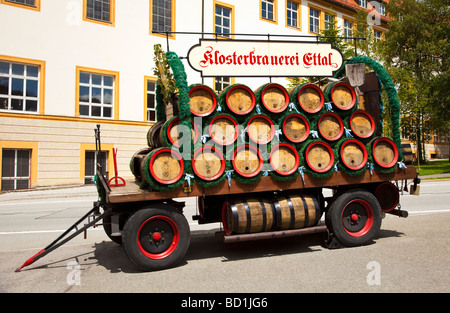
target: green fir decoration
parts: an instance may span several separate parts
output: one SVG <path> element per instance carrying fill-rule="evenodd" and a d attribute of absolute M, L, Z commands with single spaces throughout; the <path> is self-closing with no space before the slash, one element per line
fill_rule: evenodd
<path fill-rule="evenodd" d="M 382 85 L 387 92 L 388 98 L 389 107 L 391 114 L 391 119 L 393 131 L 393 140 L 397 147 L 399 152 L 399 161 L 403 161 L 403 156 L 401 150 L 400 122 L 400 105 L 397 92 L 394 84 L 389 74 L 380 63 L 368 57 L 364 56 L 356 56 L 347 61 L 341 68 L 340 70 L 336 72 L 335 77 L 340 77 L 344 74 L 345 68 L 345 64 L 363 63 L 374 71 L 376 75 L 379 79 Z"/>
<path fill-rule="evenodd" d="M 168 62 L 173 72 L 175 80 L 175 85 L 178 90 L 178 100 L 179 116 L 181 120 L 181 124 L 188 128 L 188 129 L 192 130 L 191 117 L 189 98 L 188 94 L 189 90 L 187 82 L 187 78 L 184 66 L 176 53 L 172 51 L 168 51 L 166 54 Z M 184 145 L 180 148 L 180 152 L 184 159 L 184 166 L 185 174 L 192 174 L 192 165 L 191 163 L 194 146 L 192 139 L 190 137 L 190 145 Z"/>

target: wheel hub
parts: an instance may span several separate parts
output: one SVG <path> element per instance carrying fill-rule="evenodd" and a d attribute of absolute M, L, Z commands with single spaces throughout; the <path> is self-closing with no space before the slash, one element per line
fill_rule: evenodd
<path fill-rule="evenodd" d="M 360 199 L 356 199 L 347 204 L 342 213 L 342 223 L 346 232 L 353 236 L 359 237 L 363 235 L 369 230 L 372 223 L 372 215 L 371 210 L 367 202 Z"/>
<path fill-rule="evenodd" d="M 161 233 L 157 232 L 155 232 L 152 234 L 150 233 L 151 238 L 155 241 L 159 241 L 162 237 Z"/>
<path fill-rule="evenodd" d="M 163 216 L 156 216 L 145 221 L 141 227 L 137 238 L 140 251 L 149 258 L 157 259 L 166 257 L 172 253 L 176 247 L 179 239 L 179 234 L 177 226 L 170 218 Z"/>

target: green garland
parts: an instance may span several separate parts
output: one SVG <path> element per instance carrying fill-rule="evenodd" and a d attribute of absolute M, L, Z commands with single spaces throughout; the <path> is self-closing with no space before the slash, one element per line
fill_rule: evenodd
<path fill-rule="evenodd" d="M 179 116 L 181 120 L 181 124 L 192 130 L 191 118 L 191 114 L 189 101 L 190 101 L 188 94 L 189 90 L 187 82 L 187 76 L 183 65 L 180 59 L 176 53 L 172 51 L 168 51 L 166 55 L 168 62 L 173 72 L 175 80 L 175 85 L 178 90 L 178 100 Z M 192 174 L 192 166 L 191 162 L 194 146 L 192 139 L 190 141 L 190 151 L 184 151 L 185 146 L 184 144 L 180 150 L 185 160 L 184 164 L 184 168 L 185 174 Z M 189 157 L 185 154 L 191 153 Z"/>
<path fill-rule="evenodd" d="M 393 131 L 393 140 L 397 147 L 399 152 L 399 161 L 403 161 L 403 156 L 401 150 L 400 122 L 400 105 L 397 92 L 394 84 L 389 74 L 380 63 L 366 56 L 356 56 L 344 63 L 344 64 L 339 71 L 337 71 L 334 77 L 338 77 L 342 76 L 345 70 L 345 64 L 362 63 L 371 68 L 379 78 L 382 85 L 386 89 L 388 97 L 388 101 L 391 114 L 391 119 Z"/>
<path fill-rule="evenodd" d="M 106 191 L 101 182 L 97 174 L 94 177 L 95 185 L 98 193 L 99 199 L 101 204 L 105 204 L 106 202 Z"/>
<path fill-rule="evenodd" d="M 234 169 L 231 160 L 233 155 L 225 155 L 226 171 L 219 179 L 212 181 L 206 181 L 193 174 L 192 163 L 192 158 L 194 151 L 202 146 L 200 139 L 195 144 L 191 139 L 190 152 L 190 157 L 185 157 L 184 173 L 186 177 L 171 185 L 163 185 L 154 180 L 148 172 L 144 170 L 145 180 L 153 188 L 161 191 L 174 189 L 183 184 L 187 176 L 191 173 L 191 184 L 196 183 L 205 188 L 217 185 L 227 178 L 231 178 L 241 183 L 252 184 L 260 180 L 262 176 L 269 175 L 278 181 L 288 181 L 297 177 L 300 170 L 286 176 L 279 174 L 271 169 L 269 159 L 270 149 L 275 143 L 286 142 L 292 145 L 298 150 L 300 159 L 299 167 L 306 173 L 315 178 L 322 178 L 330 176 L 337 170 L 349 175 L 360 175 L 370 167 L 382 173 L 389 173 L 397 169 L 397 164 L 393 167 L 388 169 L 382 168 L 373 162 L 372 149 L 369 142 L 374 136 L 368 139 L 356 138 L 366 145 L 368 156 L 367 165 L 356 171 L 350 170 L 339 161 L 339 150 L 343 142 L 349 139 L 344 135 L 340 140 L 329 143 L 333 151 L 335 161 L 332 167 L 326 173 L 318 173 L 310 169 L 305 162 L 304 154 L 308 145 L 321 139 L 313 138 L 311 131 L 317 131 L 317 124 L 320 117 L 327 112 L 326 104 L 318 113 L 310 114 L 303 111 L 297 103 L 295 89 L 290 94 L 290 102 L 294 102 L 294 107 L 289 106 L 284 112 L 276 114 L 266 111 L 261 103 L 261 92 L 266 83 L 255 92 L 255 107 L 250 113 L 243 116 L 228 114 L 229 109 L 226 103 L 226 94 L 234 85 L 228 86 L 219 96 L 214 92 L 217 102 L 216 109 L 209 118 L 203 120 L 204 125 L 198 125 L 200 129 L 200 137 L 203 133 L 204 128 L 208 126 L 213 117 L 219 114 L 227 114 L 236 120 L 241 130 L 245 127 L 248 121 L 257 111 L 257 105 L 261 104 L 260 107 L 269 118 L 282 129 L 283 120 L 290 114 L 299 113 L 307 119 L 311 130 L 307 139 L 301 143 L 293 143 L 286 139 L 284 135 L 277 140 L 268 144 L 266 151 L 262 151 L 264 163 L 263 168 L 259 174 L 251 178 L 246 178 L 238 174 Z M 399 119 L 400 108 L 396 91 L 390 76 L 380 64 L 369 58 L 363 56 L 350 59 L 346 63 L 364 63 L 374 70 L 380 81 L 387 91 L 394 132 L 394 142 L 399 149 L 399 159 L 401 161 Z M 187 85 L 186 73 L 183 64 L 175 52 L 168 51 L 166 55 L 168 63 L 174 73 L 175 85 L 178 90 L 178 100 L 179 116 L 182 124 L 192 129 L 190 107 L 188 94 L 190 89 L 200 84 Z M 156 102 L 157 120 L 162 122 L 166 119 L 160 84 L 156 85 Z M 349 129 L 349 116 L 357 107 L 357 102 L 351 111 L 336 110 L 343 120 L 345 128 Z M 248 134 L 246 134 L 243 142 L 240 134 L 234 146 L 244 143 L 248 143 Z M 344 66 L 335 74 L 336 78 L 343 74 L 345 70 Z M 325 101 L 331 101 L 324 90 Z M 170 146 L 168 140 L 164 137 L 165 145 Z M 145 161 L 145 166 L 148 167 L 149 159 Z M 182 147 L 179 152 L 183 154 Z"/>

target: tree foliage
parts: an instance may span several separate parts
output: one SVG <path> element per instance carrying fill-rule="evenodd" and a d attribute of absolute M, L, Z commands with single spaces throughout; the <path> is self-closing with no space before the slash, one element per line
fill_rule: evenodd
<path fill-rule="evenodd" d="M 424 134 L 432 130 L 448 133 L 450 126 L 450 79 L 448 70 L 450 49 L 448 38 L 450 31 L 450 14 L 448 0 L 391 0 L 387 5 L 387 10 L 390 18 L 388 36 L 383 45 L 384 64 L 397 86 L 402 109 L 403 122 L 402 120 L 403 135 L 414 141 L 421 151 L 420 156 L 421 161 L 425 159 L 424 146 L 425 138 Z"/>

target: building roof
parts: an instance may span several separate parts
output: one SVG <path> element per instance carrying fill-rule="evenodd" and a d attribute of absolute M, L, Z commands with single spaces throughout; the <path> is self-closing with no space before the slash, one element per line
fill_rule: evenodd
<path fill-rule="evenodd" d="M 370 4 L 369 0 L 367 0 L 367 8 L 364 8 L 360 7 L 358 3 L 354 0 L 323 0 L 326 2 L 337 5 L 349 10 L 356 12 L 359 10 L 363 10 L 369 12 L 373 11 L 371 10 L 376 10 L 376 8 Z M 384 16 L 380 14 L 380 18 L 383 23 L 387 23 L 389 19 L 387 16 Z M 385 3 L 389 3 L 389 0 L 385 0 L 379 1 L 381 0 L 376 0 L 374 1 Z"/>

